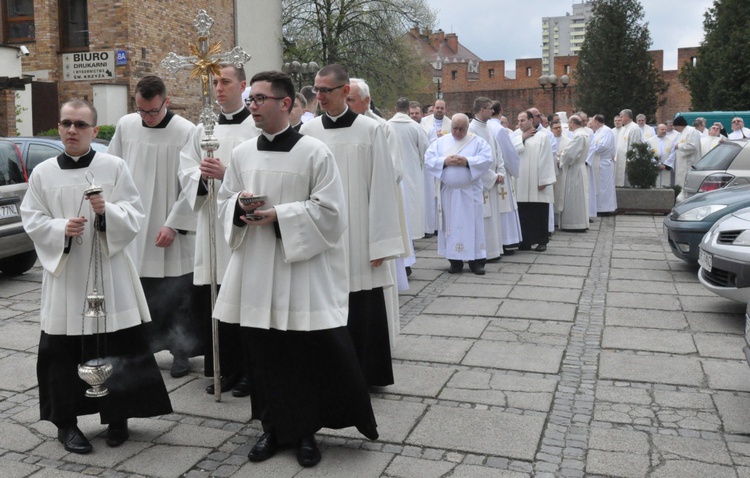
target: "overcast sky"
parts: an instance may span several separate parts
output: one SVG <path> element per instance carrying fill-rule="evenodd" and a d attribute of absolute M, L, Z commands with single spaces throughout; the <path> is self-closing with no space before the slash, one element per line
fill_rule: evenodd
<path fill-rule="evenodd" d="M 458 35 L 459 42 L 484 60 L 506 60 L 506 69 L 515 69 L 515 60 L 521 58 L 541 58 L 541 17 L 562 16 L 572 11 L 572 4 L 581 1 L 558 0 L 425 0 L 431 7 L 438 11 L 436 27 Z M 641 0 L 652 41 L 651 50 L 664 50 L 664 69 L 669 70 L 676 69 L 678 47 L 698 46 L 703 37 L 703 21 L 705 11 L 713 4 L 713 0 Z M 499 30 L 501 38 L 496 34 Z"/>

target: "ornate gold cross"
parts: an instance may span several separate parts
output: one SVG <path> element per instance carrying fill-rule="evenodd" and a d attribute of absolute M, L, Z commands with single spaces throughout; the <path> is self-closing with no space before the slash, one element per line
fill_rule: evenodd
<path fill-rule="evenodd" d="M 505 200 L 506 195 L 507 197 L 507 193 L 504 188 L 504 187 L 501 186 L 500 188 L 499 195 L 500 195 L 502 200 Z"/>

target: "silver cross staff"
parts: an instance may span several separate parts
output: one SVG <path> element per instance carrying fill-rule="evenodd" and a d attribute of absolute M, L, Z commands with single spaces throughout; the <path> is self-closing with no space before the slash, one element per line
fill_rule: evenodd
<path fill-rule="evenodd" d="M 240 69 L 251 58 L 239 45 L 226 53 L 221 53 L 221 42 L 212 45 L 209 40 L 210 30 L 214 22 L 205 10 L 200 10 L 193 23 L 198 33 L 198 45 L 188 44 L 192 56 L 180 56 L 171 51 L 160 65 L 173 73 L 185 68 L 192 68 L 190 79 L 200 78 L 202 86 L 202 108 L 199 121 L 204 125 L 205 135 L 200 144 L 202 150 L 206 152 L 207 157 L 213 158 L 213 154 L 219 147 L 219 142 L 213 133 L 217 117 L 213 109 L 211 84 L 213 76 L 221 77 L 221 64 L 230 64 Z M 216 201 L 213 177 L 207 179 L 209 217 L 209 239 L 210 245 L 209 262 L 211 282 L 211 297 L 212 311 L 216 301 L 217 289 L 216 246 L 215 222 L 216 218 Z M 221 379 L 219 357 L 218 320 L 212 318 L 213 361 L 214 381 L 214 395 L 216 401 L 221 401 Z"/>

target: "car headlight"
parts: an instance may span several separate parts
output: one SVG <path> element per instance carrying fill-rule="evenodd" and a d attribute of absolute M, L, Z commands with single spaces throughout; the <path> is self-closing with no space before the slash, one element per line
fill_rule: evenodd
<path fill-rule="evenodd" d="M 700 206 L 689 210 L 679 215 L 679 217 L 675 220 L 682 221 L 701 221 L 706 217 L 727 207 L 727 205 L 715 204 L 711 205 Z"/>
<path fill-rule="evenodd" d="M 733 245 L 744 246 L 750 246 L 750 230 L 745 230 L 737 236 L 737 237 L 732 243 Z"/>

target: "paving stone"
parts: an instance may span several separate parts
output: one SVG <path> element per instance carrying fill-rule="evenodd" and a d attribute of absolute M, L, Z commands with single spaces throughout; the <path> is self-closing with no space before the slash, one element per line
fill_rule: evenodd
<path fill-rule="evenodd" d="M 43 442 L 36 436 L 23 426 L 5 421 L 0 421 L 0 437 L 2 437 L 2 448 L 13 451 L 20 452 L 26 452 L 33 449 Z"/>
<path fill-rule="evenodd" d="M 631 454 L 647 454 L 650 447 L 648 434 L 639 431 L 615 429 L 607 429 L 591 428 L 588 444 L 590 449 L 595 450 L 626 453 Z"/>
<path fill-rule="evenodd" d="M 37 386 L 36 365 L 37 360 L 36 356 L 30 355 L 20 356 L 22 355 L 10 355 L 0 360 L 0 381 L 4 390 L 20 392 L 28 390 Z M 38 338 L 38 329 L 35 334 Z"/>
<path fill-rule="evenodd" d="M 750 397 L 741 397 L 725 394 L 715 394 L 713 398 L 722 421 L 726 432 L 740 434 L 750 434 L 750 416 L 747 412 L 750 408 Z"/>
<path fill-rule="evenodd" d="M 679 300 L 681 305 L 682 310 L 693 312 L 706 312 L 736 314 L 744 314 L 746 309 L 746 305 L 717 296 L 703 297 L 679 296 Z"/>
<path fill-rule="evenodd" d="M 385 389 L 387 393 L 414 396 L 419 396 L 436 397 L 440 391 L 455 372 L 454 368 L 445 368 L 403 364 L 393 364 L 394 378 L 394 384 L 389 386 Z"/>
<path fill-rule="evenodd" d="M 26 351 L 38 346 L 39 338 L 39 332 L 40 328 L 38 323 L 24 322 L 10 322 L 0 327 L 0 348 L 21 351 Z"/>
<path fill-rule="evenodd" d="M 541 346 L 530 344 L 525 344 L 481 341 L 474 344 L 462 362 L 463 365 L 486 367 L 509 370 L 516 370 L 545 373 L 558 373 L 564 350 L 562 347 Z"/>
<path fill-rule="evenodd" d="M 440 336 L 466 338 L 479 338 L 489 323 L 489 319 L 476 317 L 460 316 L 421 315 L 411 320 L 407 326 L 402 328 L 401 334 L 419 335 Z"/>
<path fill-rule="evenodd" d="M 450 476 L 452 478 L 528 478 L 532 475 L 528 473 L 506 470 L 475 466 L 476 465 L 458 465 Z"/>
<path fill-rule="evenodd" d="M 530 300 L 538 300 L 542 298 L 546 301 L 550 301 L 574 304 L 578 304 L 581 294 L 580 290 L 573 289 L 544 287 L 516 285 L 508 296 L 513 299 Z"/>
<path fill-rule="evenodd" d="M 461 359 L 466 355 L 472 344 L 469 340 L 454 340 L 435 338 L 429 338 L 405 336 L 401 336 L 398 340 L 395 348 L 392 352 L 393 359 L 446 363 L 460 363 Z"/>
<path fill-rule="evenodd" d="M 506 299 L 501 305 L 496 315 L 500 317 L 535 319 L 563 321 L 570 322 L 574 321 L 576 309 L 576 305 L 556 302 L 537 301 Z"/>
<path fill-rule="evenodd" d="M 623 349 L 640 350 L 678 354 L 689 354 L 697 351 L 691 334 L 687 333 L 668 330 L 657 330 L 629 327 L 608 327 L 603 331 L 602 347 L 610 349 Z"/>
<path fill-rule="evenodd" d="M 669 384 L 699 386 L 702 382 L 703 374 L 699 361 L 690 358 L 659 356 L 645 356 L 616 352 L 602 351 L 600 358 L 600 364 L 599 373 L 601 378 L 630 381 L 664 383 Z"/>
<path fill-rule="evenodd" d="M 524 285 L 571 289 L 582 289 L 584 284 L 584 279 L 570 276 L 562 277 L 551 275 L 529 274 L 523 274 L 518 282 L 519 284 Z"/>
<path fill-rule="evenodd" d="M 694 296 L 692 297 L 701 296 L 711 297 L 715 295 L 699 283 L 686 283 L 676 282 L 674 285 L 677 291 L 680 296 Z"/>
<path fill-rule="evenodd" d="M 744 313 L 728 314 L 708 313 L 702 312 L 698 313 L 694 312 L 686 312 L 685 316 L 692 330 L 696 332 L 710 332 L 735 334 L 741 336 L 744 332 L 745 322 Z"/>
<path fill-rule="evenodd" d="M 413 403 L 402 401 L 372 398 L 371 402 L 378 426 L 379 441 L 404 444 L 409 433 L 425 412 L 426 406 L 420 403 Z M 345 429 L 336 430 L 324 428 L 319 433 L 319 435 L 365 439 L 353 426 Z"/>
<path fill-rule="evenodd" d="M 155 445 L 140 452 L 117 467 L 119 471 L 137 473 L 162 478 L 169 478 L 181 475 L 186 472 L 210 453 L 211 449 L 196 447 L 160 445 Z"/>
<path fill-rule="evenodd" d="M 642 478 L 646 476 L 649 468 L 649 459 L 647 455 L 642 455 L 626 453 L 595 450 L 590 450 L 587 457 L 586 466 L 586 472 L 590 474 L 634 478 Z"/>
<path fill-rule="evenodd" d="M 750 368 L 746 362 L 740 363 L 716 362 L 717 361 L 702 360 L 703 368 L 708 378 L 709 388 L 723 390 L 750 391 Z"/>
<path fill-rule="evenodd" d="M 671 478 L 675 477 L 686 478 L 704 478 L 708 477 L 715 478 L 732 478 L 736 477 L 735 470 L 731 467 L 702 463 L 697 461 L 681 460 L 669 460 L 657 469 L 649 476 L 655 478 Z"/>
<path fill-rule="evenodd" d="M 238 398 L 226 393 L 222 395 L 221 405 L 217 404 L 214 397 L 205 393 L 205 388 L 209 382 L 204 379 L 199 380 L 195 379 L 188 382 L 170 393 L 175 413 L 182 413 L 202 417 L 239 422 L 249 422 L 252 414 L 250 403 L 247 397 Z"/>
<path fill-rule="evenodd" d="M 655 403 L 662 407 L 689 409 L 713 409 L 713 403 L 710 395 L 701 393 L 688 393 L 672 391 L 665 391 L 655 390 L 653 393 L 655 399 Z"/>
<path fill-rule="evenodd" d="M 610 279 L 615 280 L 619 279 L 636 280 L 647 282 L 673 282 L 674 280 L 673 274 L 667 270 L 634 269 L 611 269 L 609 272 Z"/>
<path fill-rule="evenodd" d="M 746 345 L 744 337 L 713 334 L 694 334 L 695 342 L 698 348 L 699 354 L 703 357 L 711 357 L 744 360 L 745 358 L 742 348 Z"/>
<path fill-rule="evenodd" d="M 681 309 L 681 305 L 678 297 L 672 296 L 664 296 L 651 294 L 616 292 L 608 292 L 606 302 L 607 307 L 620 307 L 637 309 L 663 310 L 672 311 Z M 648 314 L 648 310 L 644 310 L 643 313 Z"/>
<path fill-rule="evenodd" d="M 40 469 L 40 466 L 13 461 L 0 457 L 0 469 L 4 478 L 24 478 L 29 476 L 34 472 Z"/>
<path fill-rule="evenodd" d="M 661 452 L 662 456 L 666 458 L 673 457 L 679 459 L 697 460 L 708 463 L 719 464 L 732 465 L 733 463 L 726 446 L 723 441 L 713 440 L 707 440 L 675 436 L 660 435 L 656 434 L 652 438 L 654 446 Z"/>
<path fill-rule="evenodd" d="M 477 298 L 467 297 L 459 298 L 440 297 L 435 299 L 425 308 L 424 313 L 438 315 L 460 315 L 491 316 L 495 315 L 502 300 L 498 299 Z"/>
<path fill-rule="evenodd" d="M 541 274 L 555 276 L 565 276 L 584 277 L 588 276 L 589 271 L 588 267 L 567 266 L 559 265 L 535 264 L 529 268 L 529 274 Z"/>
<path fill-rule="evenodd" d="M 676 288 L 673 284 L 665 282 L 658 282 L 638 280 L 633 280 L 613 279 L 608 282 L 608 291 L 613 292 L 622 292 L 645 293 L 654 294 L 673 295 L 677 293 Z"/>
<path fill-rule="evenodd" d="M 649 405 L 651 402 L 651 398 L 647 390 L 629 387 L 619 387 L 599 385 L 596 390 L 596 399 L 599 401 L 603 401 L 619 403 L 629 403 L 643 405 Z"/>
<path fill-rule="evenodd" d="M 671 311 L 661 311 L 655 312 L 650 310 L 612 307 L 607 307 L 605 313 L 607 326 L 640 327 L 652 329 L 672 329 L 679 330 L 687 328 L 688 324 L 685 318 L 685 314 L 681 312 Z"/>
<path fill-rule="evenodd" d="M 178 424 L 168 432 L 156 439 L 155 442 L 173 445 L 196 446 L 200 446 L 217 448 L 235 434 L 229 431 L 198 426 Z"/>
<path fill-rule="evenodd" d="M 396 456 L 386 470 L 387 476 L 395 478 L 411 478 L 416 477 L 433 478 L 439 478 L 444 476 L 452 470 L 456 465 L 452 463 L 407 457 Z"/>
<path fill-rule="evenodd" d="M 440 294 L 441 297 L 452 296 L 467 297 L 502 298 L 506 297 L 511 290 L 511 286 L 504 286 L 480 284 L 474 284 L 454 283 L 445 288 Z"/>
<path fill-rule="evenodd" d="M 633 258 L 626 259 L 611 259 L 611 267 L 614 269 L 636 269 L 645 270 L 643 269 L 652 270 L 669 270 L 669 266 L 663 261 L 641 260 Z"/>
<path fill-rule="evenodd" d="M 533 459 L 540 439 L 544 421 L 542 417 L 524 416 L 501 412 L 485 410 L 469 410 L 436 406 L 431 407 L 409 436 L 408 441 L 418 445 L 458 450 L 471 453 L 498 455 L 506 457 L 527 460 Z M 464 438 L 461 442 L 456 442 L 457 435 Z"/>

